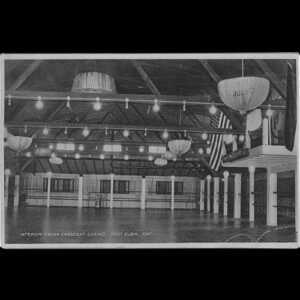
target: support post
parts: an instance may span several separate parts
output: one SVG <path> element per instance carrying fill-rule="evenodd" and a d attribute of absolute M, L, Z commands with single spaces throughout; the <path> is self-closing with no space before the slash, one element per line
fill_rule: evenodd
<path fill-rule="evenodd" d="M 141 192 L 141 209 L 144 210 L 145 208 L 146 191 L 146 180 L 145 176 L 142 177 Z"/>
<path fill-rule="evenodd" d="M 200 211 L 203 211 L 204 209 L 204 203 L 205 187 L 205 180 L 200 180 L 200 202 L 199 207 L 200 205 Z"/>
<path fill-rule="evenodd" d="M 210 202 L 210 190 L 211 180 L 211 176 L 209 175 L 206 177 L 207 181 L 207 211 L 211 211 Z"/>
<path fill-rule="evenodd" d="M 174 202 L 175 186 L 175 176 L 171 176 L 171 210 L 174 210 Z"/>
<path fill-rule="evenodd" d="M 236 136 L 233 136 L 232 149 L 233 152 L 237 150 L 237 145 Z"/>
<path fill-rule="evenodd" d="M 5 207 L 9 206 L 8 205 L 9 189 L 9 184 L 10 170 L 6 169 L 8 170 L 5 170 L 5 182 L 4 193 Z"/>
<path fill-rule="evenodd" d="M 78 208 L 82 208 L 83 206 L 83 175 L 81 174 L 79 175 L 78 190 Z"/>
<path fill-rule="evenodd" d="M 20 175 L 18 174 L 15 175 L 15 180 L 14 195 L 14 206 L 19 206 L 19 193 L 20 179 Z"/>
<path fill-rule="evenodd" d="M 229 174 L 228 172 L 224 172 L 224 192 L 223 209 L 223 215 L 226 216 L 228 215 L 228 180 Z"/>
<path fill-rule="evenodd" d="M 277 173 L 271 173 L 270 168 L 267 168 L 267 213 L 266 211 L 267 217 L 267 226 L 277 226 Z"/>
<path fill-rule="evenodd" d="M 110 176 L 110 209 L 113 209 L 113 200 L 114 184 L 114 175 L 113 172 Z"/>
<path fill-rule="evenodd" d="M 219 212 L 219 179 L 220 181 L 219 177 L 214 177 L 214 206 L 213 208 L 214 214 L 218 214 Z"/>
<path fill-rule="evenodd" d="M 269 143 L 269 128 L 268 130 L 269 125 L 268 118 L 263 118 L 262 123 L 262 144 L 264 145 L 268 145 Z"/>
<path fill-rule="evenodd" d="M 255 201 L 254 190 L 255 183 L 254 178 L 255 170 L 255 166 L 249 166 L 248 171 L 249 169 L 249 221 L 252 222 L 255 220 Z"/>
<path fill-rule="evenodd" d="M 48 173 L 48 177 L 47 190 L 47 202 L 46 204 L 48 208 L 50 207 L 50 203 L 51 191 L 51 173 Z"/>
<path fill-rule="evenodd" d="M 240 219 L 241 217 L 241 174 L 237 173 L 235 174 L 234 175 L 234 218 L 236 219 Z"/>

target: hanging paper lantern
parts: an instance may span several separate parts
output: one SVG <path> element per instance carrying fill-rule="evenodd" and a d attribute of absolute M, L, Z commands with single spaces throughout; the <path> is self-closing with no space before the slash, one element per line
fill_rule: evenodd
<path fill-rule="evenodd" d="M 268 95 L 270 82 L 267 79 L 258 77 L 238 77 L 220 81 L 218 84 L 218 89 L 221 100 L 228 106 L 238 111 L 243 114 L 247 111 L 254 109 L 263 103 Z"/>
<path fill-rule="evenodd" d="M 172 140 L 168 142 L 168 147 L 170 151 L 173 155 L 180 156 L 185 153 L 189 151 L 191 146 L 191 141 L 182 139 L 178 140 Z"/>
<path fill-rule="evenodd" d="M 31 144 L 32 142 L 32 138 L 28 137 L 20 136 L 12 136 L 12 135 L 7 137 L 7 146 L 8 146 L 15 151 L 19 152 L 23 151 L 28 148 Z"/>
<path fill-rule="evenodd" d="M 247 132 L 250 131 L 254 131 L 260 128 L 261 127 L 262 119 L 261 109 L 256 109 L 247 114 L 246 123 L 246 128 Z"/>
<path fill-rule="evenodd" d="M 170 160 L 177 157 L 175 156 L 177 155 L 175 155 L 169 151 L 167 151 L 160 156 L 164 159 Z"/>
<path fill-rule="evenodd" d="M 107 74 L 96 72 L 88 72 L 84 73 L 81 73 L 76 76 L 74 80 L 72 88 L 72 92 L 78 92 L 99 93 L 116 93 L 116 88 L 115 83 L 113 78 Z"/>
<path fill-rule="evenodd" d="M 54 164 L 59 165 L 63 163 L 63 161 L 60 157 L 54 156 L 53 156 L 49 158 L 49 162 L 52 164 Z"/>
<path fill-rule="evenodd" d="M 168 164 L 166 163 L 168 163 L 166 159 L 160 158 L 156 158 L 154 162 L 154 164 L 160 166 L 164 166 Z"/>

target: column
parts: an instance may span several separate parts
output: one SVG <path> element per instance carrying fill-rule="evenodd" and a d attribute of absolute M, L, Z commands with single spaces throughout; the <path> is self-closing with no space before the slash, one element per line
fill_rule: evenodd
<path fill-rule="evenodd" d="M 255 220 L 255 208 L 254 203 L 255 205 L 254 186 L 255 183 L 254 178 L 255 170 L 255 166 L 250 166 L 248 167 L 249 173 L 249 221 L 252 222 Z"/>
<path fill-rule="evenodd" d="M 83 175 L 81 174 L 79 175 L 78 190 L 78 208 L 82 208 L 83 204 Z"/>
<path fill-rule="evenodd" d="M 145 209 L 145 205 L 146 191 L 146 179 L 144 175 L 142 178 L 141 193 L 141 209 Z"/>
<path fill-rule="evenodd" d="M 175 186 L 175 176 L 171 176 L 171 181 L 172 179 L 171 184 L 171 210 L 174 210 L 174 202 Z"/>
<path fill-rule="evenodd" d="M 277 173 L 273 172 L 273 173 L 270 172 L 270 168 L 267 168 L 267 219 L 267 225 L 270 226 L 277 226 Z"/>
<path fill-rule="evenodd" d="M 235 174 L 234 175 L 234 218 L 239 219 L 241 218 L 241 174 L 237 173 Z"/>
<path fill-rule="evenodd" d="M 268 118 L 263 118 L 262 123 L 262 144 L 264 145 L 268 145 L 269 143 L 269 128 L 268 130 L 269 125 Z"/>
<path fill-rule="evenodd" d="M 219 212 L 219 177 L 214 177 L 214 206 L 213 208 L 214 214 L 218 214 Z"/>
<path fill-rule="evenodd" d="M 237 145 L 236 136 L 233 136 L 232 149 L 233 152 L 237 150 Z"/>
<path fill-rule="evenodd" d="M 113 199 L 114 183 L 114 175 L 113 172 L 110 176 L 110 181 L 111 179 L 110 184 L 110 207 L 112 210 L 113 206 Z"/>
<path fill-rule="evenodd" d="M 205 187 L 205 180 L 200 180 L 200 202 L 199 207 L 200 205 L 200 211 L 203 211 L 204 209 L 204 203 Z"/>
<path fill-rule="evenodd" d="M 226 171 L 223 173 L 224 177 L 224 191 L 223 208 L 223 215 L 226 216 L 228 215 L 228 182 L 229 172 Z"/>
<path fill-rule="evenodd" d="M 19 191 L 20 179 L 20 175 L 18 174 L 16 174 L 15 177 L 14 195 L 14 206 L 18 206 L 19 204 Z"/>
<path fill-rule="evenodd" d="M 51 173 L 48 173 L 48 177 L 47 190 L 47 204 L 46 202 L 47 207 L 50 207 L 50 200 L 51 194 L 50 196 L 51 192 Z"/>
<path fill-rule="evenodd" d="M 9 179 L 11 171 L 8 169 L 6 169 L 5 172 L 5 182 L 4 193 L 5 207 L 9 206 L 8 205 L 9 189 Z"/>
<path fill-rule="evenodd" d="M 207 211 L 211 211 L 210 202 L 210 192 L 211 176 L 209 175 L 205 178 L 207 178 Z"/>

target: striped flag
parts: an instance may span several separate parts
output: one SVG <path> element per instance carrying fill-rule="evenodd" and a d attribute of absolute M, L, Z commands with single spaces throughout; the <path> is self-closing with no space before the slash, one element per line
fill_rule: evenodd
<path fill-rule="evenodd" d="M 211 134 L 209 138 L 211 151 L 209 164 L 211 168 L 217 172 L 220 166 L 222 156 L 223 142 L 223 134 Z M 211 126 L 215 128 L 219 128 L 226 129 L 232 128 L 231 122 L 230 121 L 223 112 L 219 109 L 217 109 L 217 113 L 211 116 Z"/>

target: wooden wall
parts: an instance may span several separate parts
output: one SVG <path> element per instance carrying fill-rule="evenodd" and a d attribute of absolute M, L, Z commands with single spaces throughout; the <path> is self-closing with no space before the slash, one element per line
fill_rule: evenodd
<path fill-rule="evenodd" d="M 26 195 L 26 200 L 29 205 L 46 205 L 47 192 L 43 192 L 43 178 L 47 178 L 47 175 L 43 173 L 36 173 L 35 177 L 32 173 L 21 174 L 21 185 L 20 194 Z M 95 207 L 95 201 L 100 196 L 102 207 L 109 207 L 110 194 L 104 194 L 100 193 L 100 179 L 110 180 L 110 175 L 83 175 L 83 207 Z M 114 194 L 114 208 L 140 208 L 141 204 L 141 188 L 142 176 L 127 176 L 115 175 L 114 180 L 130 180 L 130 194 Z M 199 197 L 199 179 L 190 177 L 176 177 L 175 181 L 183 181 L 183 195 L 175 195 L 175 209 L 194 209 L 198 207 Z M 170 208 L 171 200 L 171 195 L 162 195 L 156 194 L 156 181 L 171 181 L 171 177 L 155 176 L 146 176 L 146 208 Z M 71 174 L 53 174 L 52 178 L 74 178 L 74 193 L 59 193 L 51 192 L 50 206 L 72 206 L 77 207 L 78 203 L 78 187 L 79 175 Z"/>

